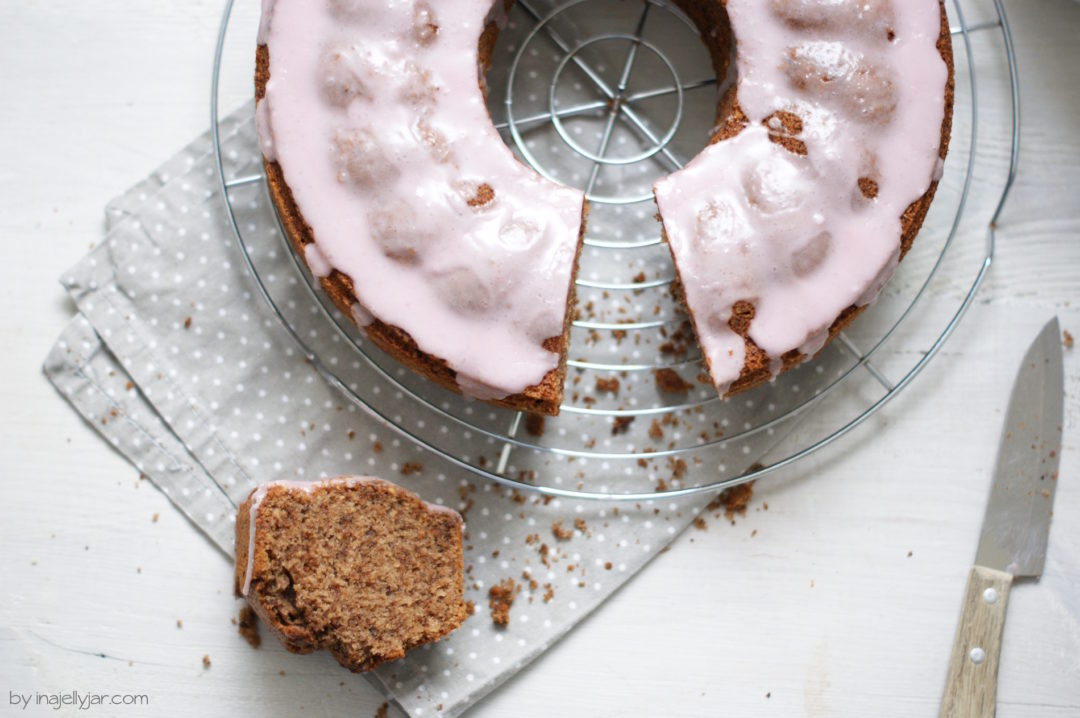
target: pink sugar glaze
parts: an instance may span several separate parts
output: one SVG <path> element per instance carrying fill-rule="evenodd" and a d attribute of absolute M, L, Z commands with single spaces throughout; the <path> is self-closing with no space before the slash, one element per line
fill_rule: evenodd
<path fill-rule="evenodd" d="M 562 335 L 584 199 L 582 192 L 552 184 L 518 162 L 492 126 L 478 82 L 478 41 L 492 6 L 491 0 L 381 0 L 265 0 L 261 36 L 269 50 L 271 77 L 257 122 L 266 157 L 276 156 L 295 200 L 317 241 L 305 251 L 313 273 L 324 276 L 334 267 L 351 278 L 365 324 L 376 318 L 405 330 L 424 352 L 443 359 L 457 372 L 463 393 L 501 399 L 539 383 L 558 363 L 558 356 L 542 347 L 543 340 Z M 494 200 L 480 207 L 468 206 L 482 183 L 494 189 Z"/>
<path fill-rule="evenodd" d="M 902 212 L 923 195 L 942 170 L 939 157 L 947 68 L 936 47 L 940 32 L 940 3 L 934 0 L 730 0 L 725 4 L 737 42 L 738 100 L 750 123 L 738 136 L 709 146 L 683 169 L 657 182 L 653 188 L 702 349 L 721 395 L 740 374 L 745 358 L 744 340 L 727 326 L 733 305 L 743 299 L 754 304 L 756 312 L 749 329 L 749 337 L 772 358 L 772 372 L 778 371 L 782 354 L 794 349 L 811 356 L 823 347 L 830 325 L 846 307 L 872 302 L 894 270 L 899 256 Z M 800 116 L 807 157 L 796 156 L 771 141 L 763 121 L 780 109 Z M 878 183 L 878 196 L 870 201 L 861 196 L 856 180 L 868 176 Z"/>

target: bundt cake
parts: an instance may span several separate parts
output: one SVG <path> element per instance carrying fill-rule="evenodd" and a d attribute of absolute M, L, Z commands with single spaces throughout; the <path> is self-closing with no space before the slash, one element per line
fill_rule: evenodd
<path fill-rule="evenodd" d="M 510 0 L 390 0 L 264 0 L 256 67 L 256 119 L 272 198 L 290 240 L 337 307 L 354 320 L 372 342 L 407 366 L 446 387 L 503 406 L 544 414 L 556 414 L 561 401 L 576 263 L 587 209 L 582 192 L 552 183 L 516 161 L 491 124 L 484 101 L 483 76 Z M 719 99 L 716 130 L 708 147 L 685 168 L 657 182 L 653 190 L 681 289 L 712 380 L 722 395 L 759 383 L 815 353 L 876 296 L 913 240 L 932 199 L 948 143 L 952 102 L 952 54 L 942 0 L 677 0 L 677 4 L 699 27 L 721 77 L 733 54 L 739 80 Z"/>

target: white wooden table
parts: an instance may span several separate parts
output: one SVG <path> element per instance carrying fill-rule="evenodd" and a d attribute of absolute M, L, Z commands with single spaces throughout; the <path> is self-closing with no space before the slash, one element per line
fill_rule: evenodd
<path fill-rule="evenodd" d="M 1080 7 L 1071 0 L 1014 0 L 1009 3 L 1024 84 L 1024 150 L 1017 185 L 1001 225 L 997 262 L 979 300 L 938 359 L 895 402 L 845 440 L 757 486 L 750 512 L 734 526 L 713 520 L 706 531 L 693 530 L 549 653 L 474 710 L 473 715 L 620 715 L 936 716 L 963 585 L 974 551 L 1003 413 L 1019 357 L 1039 327 L 1055 313 L 1080 337 Z M 46 715 L 47 707 L 20 711 L 10 705 L 11 692 L 69 691 L 147 694 L 149 707 L 92 711 L 86 715 L 372 715 L 382 698 L 326 656 L 290 656 L 271 639 L 254 652 L 235 633 L 230 564 L 148 483 L 78 418 L 40 374 L 40 363 L 73 309 L 54 280 L 102 235 L 104 203 L 208 126 L 208 82 L 219 1 L 44 0 L 0 3 L 0 298 L 0 401 L 0 557 L 0 714 Z M 1045 576 L 1014 589 L 1006 625 L 999 694 L 999 716 L 1080 716 L 1080 351 L 1066 351 L 1067 401 L 1064 452 Z"/>

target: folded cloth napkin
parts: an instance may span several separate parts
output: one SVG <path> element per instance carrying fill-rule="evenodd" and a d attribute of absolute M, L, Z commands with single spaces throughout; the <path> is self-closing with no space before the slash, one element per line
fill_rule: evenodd
<path fill-rule="evenodd" d="M 206 134 L 107 207 L 108 231 L 104 241 L 61 278 L 79 311 L 48 356 L 43 369 L 62 395 L 113 445 L 160 488 L 225 554 L 232 555 L 235 508 L 258 483 L 281 479 L 315 479 L 342 474 L 372 474 L 395 481 L 430 501 L 462 510 L 466 520 L 466 590 L 477 611 L 451 636 L 369 674 L 378 687 L 410 715 L 458 715 L 533 659 L 600 604 L 666 546 L 703 508 L 710 496 L 616 504 L 545 497 L 506 489 L 445 461 L 372 419 L 327 381 L 305 357 L 257 291 L 232 232 L 218 186 L 216 161 Z M 250 103 L 221 123 L 225 177 L 256 179 L 230 188 L 231 202 L 245 235 L 266 240 L 247 246 L 264 280 L 293 317 L 313 316 L 305 340 L 329 366 L 347 364 L 350 350 L 339 335 L 327 329 L 280 233 L 262 179 Z M 394 424 L 414 426 L 427 419 L 414 404 L 395 397 L 373 370 L 352 361 L 348 383 L 356 392 L 383 395 Z M 541 458 L 519 450 L 517 470 L 536 471 L 537 483 L 550 483 L 552 472 L 579 475 L 603 468 L 598 461 Z M 516 592 L 507 627 L 494 626 L 488 608 L 488 590 L 509 578 Z M 452 424 L 432 430 L 458 434 L 461 455 L 495 457 L 501 446 Z M 762 448 L 738 453 L 749 465 Z"/>

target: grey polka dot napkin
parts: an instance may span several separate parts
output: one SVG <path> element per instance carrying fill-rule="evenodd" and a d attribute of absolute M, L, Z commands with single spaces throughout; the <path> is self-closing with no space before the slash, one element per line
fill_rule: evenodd
<path fill-rule="evenodd" d="M 80 310 L 45 360 L 44 370 L 59 391 L 93 427 L 157 485 L 224 553 L 232 555 L 234 510 L 256 484 L 279 479 L 314 479 L 342 474 L 372 474 L 395 481 L 430 501 L 462 510 L 466 521 L 467 598 L 475 603 L 475 613 L 451 636 L 373 672 L 373 682 L 411 716 L 458 715 L 541 653 L 647 563 L 692 521 L 710 497 L 622 504 L 556 499 L 511 491 L 450 465 L 377 423 L 326 382 L 300 352 L 258 294 L 228 225 L 208 137 L 204 135 L 108 207 L 109 229 L 103 241 L 60 280 Z M 232 201 L 246 234 L 268 240 L 249 248 L 263 278 L 293 317 L 316 316 L 313 301 L 283 242 L 261 180 L 234 187 Z M 229 117 L 222 127 L 226 177 L 260 176 L 251 105 Z M 313 320 L 306 340 L 331 364 L 348 361 L 340 337 Z M 494 626 L 487 597 L 490 587 L 512 580 L 514 598 L 506 627 Z M 422 422 L 408 403 L 392 395 L 381 397 L 387 414 L 398 423 Z M 491 441 L 459 430 L 461 455 L 498 455 Z M 522 454 L 517 470 L 566 471 L 564 458 L 557 465 Z M 378 379 L 363 366 L 350 368 L 350 384 L 360 390 Z"/>

